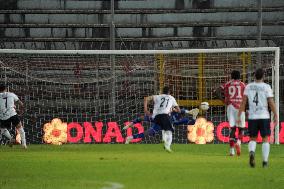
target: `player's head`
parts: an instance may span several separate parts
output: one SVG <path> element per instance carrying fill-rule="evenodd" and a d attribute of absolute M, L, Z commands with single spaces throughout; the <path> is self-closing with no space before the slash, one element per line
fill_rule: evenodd
<path fill-rule="evenodd" d="M 170 88 L 167 86 L 165 86 L 162 91 L 162 94 L 170 94 Z"/>
<path fill-rule="evenodd" d="M 264 76 L 264 70 L 261 68 L 260 68 L 256 70 L 255 75 L 255 79 L 258 80 L 262 80 Z"/>
<path fill-rule="evenodd" d="M 231 73 L 231 79 L 238 80 L 240 79 L 240 72 L 236 70 L 233 70 Z"/>
<path fill-rule="evenodd" d="M 6 89 L 6 85 L 4 83 L 0 83 L 0 92 L 4 92 Z"/>

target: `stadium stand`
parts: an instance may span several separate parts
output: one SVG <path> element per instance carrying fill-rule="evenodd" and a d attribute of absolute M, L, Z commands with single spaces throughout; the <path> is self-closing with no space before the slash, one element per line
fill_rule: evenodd
<path fill-rule="evenodd" d="M 192 48 L 201 47 L 205 48 L 218 47 L 233 47 L 256 46 L 255 42 L 257 37 L 257 8 L 256 1 L 252 0 L 248 1 L 243 0 L 239 2 L 219 0 L 214 1 L 206 0 L 179 1 L 175 0 L 170 0 L 165 3 L 161 0 L 150 1 L 148 0 L 128 0 L 124 1 L 115 1 L 116 49 L 151 49 Z M 10 48 L 63 49 L 109 49 L 109 28 L 111 20 L 110 11 L 110 1 L 66 0 L 48 0 L 44 1 L 30 0 L 18 0 L 6 1 L 1 1 L 0 20 L 0 27 L 1 45 Z M 262 46 L 278 46 L 283 39 L 284 7 L 284 1 L 276 1 L 271 8 L 269 2 L 263 2 L 263 23 L 262 36 L 263 42 Z"/>

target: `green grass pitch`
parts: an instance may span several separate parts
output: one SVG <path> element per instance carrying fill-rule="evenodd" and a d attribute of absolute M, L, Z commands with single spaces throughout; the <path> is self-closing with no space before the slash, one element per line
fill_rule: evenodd
<path fill-rule="evenodd" d="M 187 144 L 173 144 L 174 153 L 168 153 L 164 151 L 161 144 L 132 144 L 128 145 L 118 144 L 82 144 L 80 145 L 70 144 L 61 146 L 39 145 L 31 145 L 26 151 L 17 146 L 10 148 L 7 146 L 0 146 L 0 189 L 110 189 L 188 189 L 192 188 L 201 189 L 233 189 L 237 188 L 246 189 L 256 188 L 254 189 L 284 188 L 284 145 L 271 145 L 271 149 L 269 167 L 265 169 L 262 168 L 261 159 L 261 144 L 257 144 L 256 159 L 256 168 L 250 168 L 248 164 L 248 158 L 247 145 L 242 145 L 242 153 L 240 157 L 232 157 L 228 156 L 228 145 L 218 144 L 201 145 Z"/>

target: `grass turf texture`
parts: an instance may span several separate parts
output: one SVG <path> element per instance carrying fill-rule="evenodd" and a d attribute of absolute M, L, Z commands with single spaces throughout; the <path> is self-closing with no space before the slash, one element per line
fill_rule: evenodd
<path fill-rule="evenodd" d="M 257 145 L 256 158 L 256 168 L 249 168 L 248 159 L 247 145 L 242 145 L 243 154 L 239 157 L 232 157 L 228 156 L 228 145 L 212 145 L 174 144 L 172 149 L 176 152 L 170 154 L 164 151 L 161 144 L 139 144 L 137 145 L 109 144 L 74 145 L 53 146 L 47 145 L 31 145 L 27 151 L 23 150 L 18 145 L 11 148 L 7 146 L 0 146 L 0 189 L 42 189 L 40 188 L 50 189 L 60 188 L 61 189 L 107 189 L 111 188 L 140 189 L 182 189 L 197 188 L 204 189 L 211 188 L 226 189 L 243 188 L 241 189 L 255 188 L 259 189 L 266 188 L 284 188 L 284 145 L 271 145 L 271 149 L 269 167 L 265 169 L 262 168 L 261 145 Z"/>

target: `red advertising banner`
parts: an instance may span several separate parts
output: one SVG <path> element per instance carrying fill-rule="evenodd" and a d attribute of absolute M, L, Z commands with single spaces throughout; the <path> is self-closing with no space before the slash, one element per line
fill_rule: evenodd
<path fill-rule="evenodd" d="M 43 137 L 43 141 L 46 143 L 60 145 L 64 143 L 109 143 L 113 142 L 117 143 L 121 143 L 125 142 L 125 138 L 134 134 L 132 129 L 135 129 L 135 133 L 140 133 L 144 132 L 144 127 L 140 123 L 134 124 L 134 127 L 126 129 L 126 136 L 123 136 L 121 128 L 130 122 L 125 122 L 123 126 L 121 126 L 116 122 L 109 122 L 105 123 L 101 122 L 97 122 L 93 123 L 89 122 L 77 123 L 78 122 L 64 123 L 60 119 L 56 118 L 49 123 L 46 123 L 43 128 L 44 133 Z M 202 127 L 198 126 L 194 129 L 195 125 L 193 126 L 188 126 L 188 142 L 194 142 L 198 144 L 203 144 L 207 143 L 201 141 L 213 142 L 213 137 L 220 142 L 225 143 L 229 142 L 229 136 L 225 136 L 223 129 L 229 129 L 229 122 L 221 122 L 215 127 L 212 122 L 206 122 L 205 131 Z M 279 139 L 280 143 L 284 144 L 284 122 L 280 122 L 280 126 Z M 274 140 L 274 125 L 275 124 L 271 123 L 271 132 L 272 130 L 270 141 L 273 142 Z M 245 143 L 249 141 L 249 136 L 244 136 L 241 142 Z M 135 143 L 141 142 L 141 139 L 135 139 L 130 142 Z M 261 136 L 259 135 L 256 142 L 261 142 Z M 104 133 L 103 131 L 103 127 L 106 127 Z M 202 123 L 202 120 L 195 122 Z M 235 135 L 238 136 L 238 130 Z M 202 136 L 202 134 L 206 134 L 206 136 Z M 246 128 L 248 126 L 246 122 Z"/>

